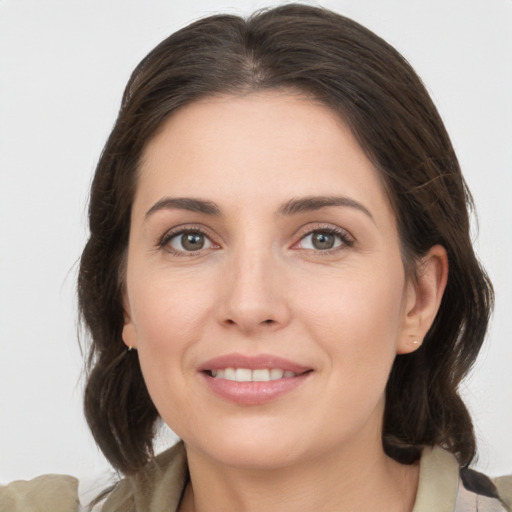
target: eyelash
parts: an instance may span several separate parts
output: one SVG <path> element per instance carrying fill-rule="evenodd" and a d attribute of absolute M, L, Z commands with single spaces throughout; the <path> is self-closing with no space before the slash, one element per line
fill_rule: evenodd
<path fill-rule="evenodd" d="M 321 233 L 335 236 L 340 240 L 341 244 L 335 247 L 328 249 L 303 249 L 312 254 L 319 255 L 325 255 L 334 254 L 343 249 L 353 247 L 355 243 L 355 239 L 345 230 L 339 227 L 331 225 L 324 225 L 320 224 L 315 226 L 312 228 L 309 226 L 304 228 L 304 232 L 300 234 L 300 238 L 296 245 L 315 233 Z"/>
<path fill-rule="evenodd" d="M 200 253 L 202 249 L 194 251 L 177 250 L 171 247 L 170 243 L 173 239 L 186 234 L 198 234 L 203 236 L 213 245 L 219 247 L 212 239 L 212 236 L 205 230 L 199 226 L 186 226 L 188 227 L 176 228 L 165 233 L 157 243 L 157 248 L 163 249 L 175 256 L 194 256 Z"/>
<path fill-rule="evenodd" d="M 319 255 L 335 253 L 347 247 L 352 247 L 355 243 L 354 239 L 345 229 L 330 225 L 318 225 L 313 228 L 304 228 L 304 230 L 300 235 L 300 239 L 293 245 L 295 246 L 314 233 L 323 233 L 337 237 L 342 242 L 338 246 L 328 249 L 303 249 L 310 253 Z M 200 249 L 196 251 L 176 250 L 170 246 L 170 242 L 177 237 L 187 234 L 198 234 L 203 236 L 216 248 L 220 246 L 213 241 L 211 235 L 200 226 L 187 226 L 189 227 L 176 228 L 165 233 L 160 239 L 157 244 L 157 248 L 165 250 L 175 256 L 194 256 L 199 254 L 204 249 Z"/>

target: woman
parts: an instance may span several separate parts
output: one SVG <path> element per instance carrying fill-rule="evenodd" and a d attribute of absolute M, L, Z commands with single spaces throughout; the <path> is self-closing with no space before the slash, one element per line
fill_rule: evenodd
<path fill-rule="evenodd" d="M 91 235 L 81 258 L 79 285 L 80 310 L 92 338 L 85 410 L 96 441 L 114 467 L 127 476 L 98 499 L 101 510 L 374 510 L 510 510 L 510 479 L 495 483 L 467 468 L 476 451 L 470 417 L 456 389 L 476 358 L 484 337 L 492 301 L 492 288 L 471 247 L 467 206 L 471 201 L 446 131 L 426 91 L 408 64 L 384 41 L 352 21 L 322 9 L 291 5 L 261 12 L 246 21 L 230 15 L 203 19 L 167 38 L 140 63 L 127 86 L 119 117 L 99 162 L 92 188 L 89 215 Z M 155 425 L 160 416 L 184 441 L 155 459 L 151 451 Z"/>

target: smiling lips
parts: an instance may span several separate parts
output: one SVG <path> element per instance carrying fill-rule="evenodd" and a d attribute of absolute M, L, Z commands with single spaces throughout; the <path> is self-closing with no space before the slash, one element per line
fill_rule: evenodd
<path fill-rule="evenodd" d="M 212 377 L 219 379 L 223 379 L 240 382 L 265 382 L 282 379 L 283 378 L 291 378 L 297 376 L 297 374 L 289 370 L 285 370 L 277 368 L 267 369 L 256 369 L 252 370 L 248 368 L 225 368 L 227 369 L 212 370 L 211 373 Z"/>
<path fill-rule="evenodd" d="M 309 377 L 313 370 L 288 360 L 268 355 L 261 355 L 249 357 L 238 354 L 233 354 L 213 359 L 202 364 L 199 370 L 209 388 L 216 394 L 226 400 L 242 405 L 259 405 L 273 400 L 295 389 Z"/>

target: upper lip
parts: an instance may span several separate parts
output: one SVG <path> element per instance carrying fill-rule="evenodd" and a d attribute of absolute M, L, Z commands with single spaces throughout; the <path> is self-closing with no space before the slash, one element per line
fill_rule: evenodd
<path fill-rule="evenodd" d="M 313 369 L 283 358 L 268 354 L 261 354 L 248 356 L 241 354 L 235 353 L 233 354 L 228 354 L 216 357 L 204 362 L 199 366 L 198 371 L 208 371 L 229 368 L 245 368 L 253 370 L 258 369 L 281 369 L 285 371 L 289 371 L 300 374 Z"/>

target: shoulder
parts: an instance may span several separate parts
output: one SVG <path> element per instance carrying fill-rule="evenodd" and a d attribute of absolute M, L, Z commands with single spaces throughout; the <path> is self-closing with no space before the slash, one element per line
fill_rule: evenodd
<path fill-rule="evenodd" d="M 457 501 L 458 507 L 456 511 L 460 508 L 461 512 L 469 511 L 494 512 L 507 512 L 512 511 L 512 476 L 505 476 L 492 479 L 481 473 L 468 468 L 462 468 L 460 471 L 460 481 Z"/>
<path fill-rule="evenodd" d="M 168 512 L 177 510 L 183 492 L 188 480 L 188 469 L 185 449 L 183 443 L 179 442 L 171 448 L 160 454 L 143 468 L 135 474 L 121 479 L 113 488 L 102 502 L 100 508 L 102 512 L 143 512 L 151 510 L 153 512 Z"/>
<path fill-rule="evenodd" d="M 424 449 L 420 463 L 420 478 L 416 503 L 413 512 L 427 512 L 433 510 L 440 512 L 512 512 L 512 476 L 508 476 L 492 479 L 483 474 L 468 468 L 460 468 L 456 459 L 453 454 L 439 447 Z"/>
<path fill-rule="evenodd" d="M 6 486 L 0 487 L 0 512 L 42 512 L 51 510 L 53 512 L 80 512 L 80 506 L 78 496 L 78 480 L 73 477 L 65 475 L 43 475 L 28 481 L 15 481 Z"/>

